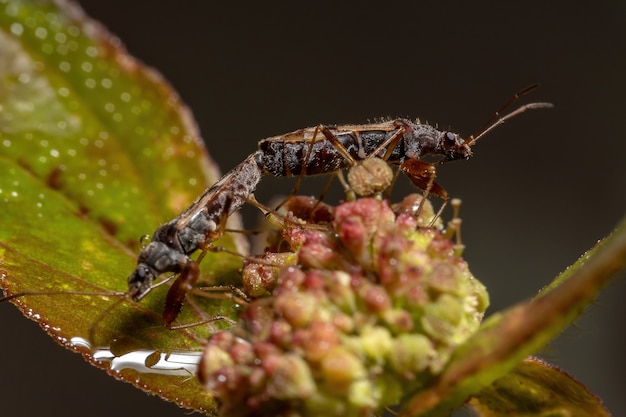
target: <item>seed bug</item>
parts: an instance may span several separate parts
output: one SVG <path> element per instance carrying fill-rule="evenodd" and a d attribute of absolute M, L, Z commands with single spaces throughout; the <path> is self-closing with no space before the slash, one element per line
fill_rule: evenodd
<path fill-rule="evenodd" d="M 553 107 L 550 103 L 539 102 L 526 104 L 501 117 L 501 112 L 523 96 L 539 86 L 533 85 L 518 92 L 498 110 L 492 118 L 475 134 L 466 139 L 453 132 L 440 130 L 430 125 L 405 119 L 398 119 L 372 124 L 330 126 L 320 125 L 265 139 L 259 142 L 262 158 L 260 162 L 265 172 L 278 176 L 299 176 L 298 181 L 305 176 L 333 173 L 338 173 L 345 169 L 354 168 L 370 159 L 380 158 L 392 165 L 398 165 L 416 187 L 424 191 L 425 198 L 431 194 L 441 198 L 444 202 L 436 216 L 437 218 L 449 200 L 448 192 L 435 181 L 435 165 L 448 161 L 468 159 L 472 156 L 472 148 L 480 138 L 509 119 L 528 110 Z M 380 188 L 385 188 L 386 181 L 382 181 L 380 187 L 366 188 L 367 192 L 378 192 Z M 434 163 L 425 161 L 427 157 L 441 158 Z M 299 181 L 293 189 L 296 193 Z"/>
<path fill-rule="evenodd" d="M 370 168 L 368 163 L 382 160 L 386 164 L 399 165 L 401 171 L 407 175 L 414 185 L 424 191 L 423 203 L 430 193 L 443 199 L 444 203 L 431 223 L 437 219 L 449 199 L 446 190 L 435 182 L 435 164 L 423 160 L 427 156 L 441 157 L 439 163 L 472 157 L 472 146 L 484 135 L 507 120 L 530 109 L 549 108 L 553 104 L 540 102 L 527 104 L 501 117 L 501 112 L 520 98 L 538 86 L 534 85 L 522 90 L 500 108 L 490 120 L 475 134 L 466 139 L 453 132 L 441 131 L 430 125 L 403 119 L 397 119 L 379 123 L 330 127 L 321 125 L 265 139 L 259 142 L 259 150 L 250 155 L 240 164 L 205 191 L 183 213 L 156 229 L 150 243 L 141 250 L 135 270 L 128 277 L 128 291 L 123 295 L 139 302 L 155 287 L 154 283 L 158 276 L 166 272 L 179 274 L 168 291 L 163 316 L 164 323 L 169 329 L 182 307 L 185 297 L 199 277 L 199 264 L 207 250 L 221 250 L 211 245 L 224 233 L 226 219 L 248 201 L 266 213 L 271 212 L 255 201 L 253 194 L 263 174 L 278 176 L 298 176 L 299 182 L 303 176 L 337 173 L 350 168 L 363 168 L 376 178 L 383 177 L 381 184 L 357 193 L 362 194 L 379 192 L 388 187 L 388 173 L 378 173 L 378 167 Z M 202 251 L 197 260 L 192 260 L 189 256 L 198 250 Z M 0 300 L 4 300 L 32 293 L 21 293 Z M 350 180 L 350 187 L 355 188 L 356 180 Z M 298 182 L 293 193 L 297 192 Z"/>
<path fill-rule="evenodd" d="M 175 218 L 159 227 L 154 233 L 150 242 L 141 251 L 135 268 L 128 278 L 128 292 L 38 292 L 28 291 L 0 297 L 0 301 L 7 301 L 24 296 L 62 294 L 72 294 L 90 296 L 121 296 L 120 302 L 128 298 L 139 302 L 154 288 L 160 284 L 153 284 L 158 276 L 166 272 L 171 272 L 179 274 L 168 291 L 163 314 L 163 323 L 169 328 L 181 309 L 185 296 L 199 277 L 199 263 L 207 250 L 226 251 L 222 248 L 215 248 L 210 245 L 224 234 L 227 217 L 239 209 L 251 196 L 262 174 L 257 164 L 258 155 L 252 154 L 215 184 L 207 189 L 185 210 Z M 194 261 L 188 256 L 199 250 L 204 252 Z M 106 310 L 102 316 L 106 315 L 110 309 Z"/>
<path fill-rule="evenodd" d="M 179 274 L 167 293 L 163 317 L 164 324 L 169 327 L 180 311 L 186 294 L 193 286 L 199 276 L 199 263 L 206 251 L 214 249 L 210 244 L 223 235 L 226 218 L 231 214 L 240 209 L 243 204 L 250 199 L 261 177 L 261 172 L 257 164 L 258 156 L 255 152 L 202 194 L 182 213 L 156 230 L 150 243 L 144 247 L 139 256 L 137 266 L 128 279 L 128 294 L 135 301 L 141 300 L 153 287 L 153 283 L 160 274 L 170 272 Z M 198 250 L 203 251 L 198 260 L 193 260 L 188 256 Z"/>

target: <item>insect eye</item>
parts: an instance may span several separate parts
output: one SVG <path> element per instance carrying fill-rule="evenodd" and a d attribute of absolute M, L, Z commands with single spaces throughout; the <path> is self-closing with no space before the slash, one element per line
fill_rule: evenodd
<path fill-rule="evenodd" d="M 452 145 L 456 143 L 456 136 L 454 133 L 450 132 L 446 132 L 445 135 L 444 140 L 445 140 L 447 144 Z"/>

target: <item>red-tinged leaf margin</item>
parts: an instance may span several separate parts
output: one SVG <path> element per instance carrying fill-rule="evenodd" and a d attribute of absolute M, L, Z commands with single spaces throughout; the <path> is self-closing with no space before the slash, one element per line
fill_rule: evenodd
<path fill-rule="evenodd" d="M 7 295 L 23 292 L 96 292 L 125 291 L 126 278 L 135 266 L 139 237 L 154 230 L 160 224 L 172 218 L 217 178 L 217 170 L 207 155 L 189 111 L 161 76 L 129 56 L 117 38 L 86 16 L 79 7 L 68 1 L 34 1 L 4 0 L 0 2 L 0 201 L 3 225 L 0 234 L 0 284 Z M 174 352 L 197 353 L 210 330 L 205 325 L 184 331 L 168 331 L 160 324 L 165 288 L 160 288 L 140 303 L 110 297 L 63 294 L 31 295 L 11 300 L 26 316 L 38 322 L 61 345 L 78 352 L 95 365 L 108 370 L 110 358 L 101 362 L 103 348 L 95 359 L 86 343 L 95 322 L 95 344 L 105 346 L 116 359 L 133 352 L 155 352 L 152 356 Z M 189 408 L 209 412 L 215 409 L 210 395 L 204 392 L 190 372 L 175 375 L 148 365 L 142 367 L 123 366 L 109 374 Z M 241 262 L 236 256 L 208 254 L 202 265 L 203 276 L 216 281 L 236 278 Z M 233 304 L 207 299 L 199 304 L 207 315 L 234 315 Z M 181 316 L 180 322 L 197 321 L 197 315 L 188 307 Z M 227 236 L 218 244 L 234 248 L 233 238 Z"/>
<path fill-rule="evenodd" d="M 600 399 L 589 391 L 586 387 L 564 371 L 535 357 L 530 357 L 525 359 L 510 372 L 470 399 L 468 406 L 473 410 L 477 417 L 533 417 L 539 415 L 582 417 L 594 416 L 599 417 L 611 417 Z"/>

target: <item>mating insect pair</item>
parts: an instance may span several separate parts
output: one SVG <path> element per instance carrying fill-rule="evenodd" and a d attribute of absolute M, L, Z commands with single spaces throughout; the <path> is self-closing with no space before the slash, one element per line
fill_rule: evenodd
<path fill-rule="evenodd" d="M 156 230 L 150 243 L 141 251 L 136 268 L 128 277 L 128 297 L 138 302 L 150 292 L 157 277 L 166 272 L 179 274 L 169 289 L 164 307 L 163 320 L 166 326 L 170 327 L 180 311 L 186 296 L 199 277 L 199 263 L 206 251 L 219 250 L 211 245 L 224 233 L 227 218 L 248 202 L 260 207 L 254 198 L 254 192 L 263 175 L 286 176 L 298 176 L 295 193 L 302 177 L 330 173 L 340 175 L 341 170 L 350 169 L 346 187 L 358 194 L 371 194 L 379 192 L 390 186 L 393 175 L 383 174 L 379 185 L 372 187 L 361 187 L 361 183 L 372 184 L 369 180 L 358 182 L 358 170 L 364 170 L 377 181 L 382 175 L 370 170 L 370 161 L 384 161 L 383 166 L 396 165 L 426 196 L 435 195 L 448 202 L 448 193 L 435 182 L 436 164 L 425 161 L 424 157 L 439 157 L 441 162 L 471 158 L 473 145 L 484 135 L 507 120 L 529 109 L 552 107 L 550 103 L 529 103 L 501 117 L 502 111 L 537 86 L 532 86 L 519 92 L 495 113 L 494 117 L 473 136 L 463 140 L 457 133 L 439 130 L 427 124 L 400 119 L 373 124 L 338 126 L 334 127 L 322 126 L 300 130 L 259 141 L 259 150 L 250 155 L 241 163 L 201 195 L 181 214 Z M 190 255 L 199 250 L 203 252 L 197 260 L 191 260 Z M 11 298 L 21 296 L 15 293 Z"/>

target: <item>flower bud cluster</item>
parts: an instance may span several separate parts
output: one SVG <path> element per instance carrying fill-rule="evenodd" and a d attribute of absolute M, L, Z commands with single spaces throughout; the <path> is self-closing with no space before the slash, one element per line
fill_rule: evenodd
<path fill-rule="evenodd" d="M 255 294 L 270 294 L 254 299 L 242 312 L 238 326 L 216 334 L 208 341 L 200 367 L 200 379 L 219 402 L 221 415 L 236 416 L 270 415 L 281 416 L 358 416 L 371 415 L 413 393 L 441 371 L 455 347 L 476 330 L 488 303 L 488 296 L 482 284 L 472 277 L 464 260 L 455 254 L 454 246 L 437 227 L 422 227 L 432 219 L 432 209 L 426 200 L 417 217 L 407 207 L 415 207 L 421 197 L 414 196 L 399 205 L 397 213 L 384 201 L 368 198 L 342 204 L 334 209 L 334 219 L 328 228 L 303 226 L 286 222 L 281 232 L 283 237 L 293 248 L 293 253 L 284 254 L 268 253 L 261 263 L 246 266 L 246 288 L 255 288 Z"/>

